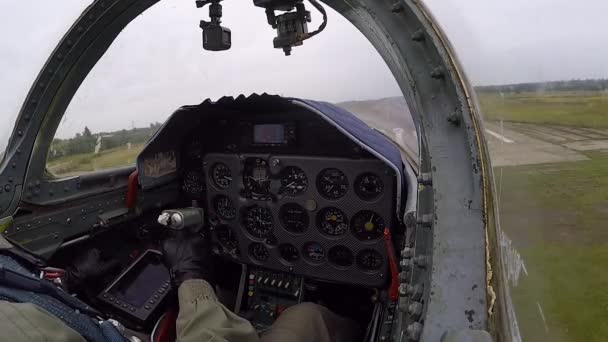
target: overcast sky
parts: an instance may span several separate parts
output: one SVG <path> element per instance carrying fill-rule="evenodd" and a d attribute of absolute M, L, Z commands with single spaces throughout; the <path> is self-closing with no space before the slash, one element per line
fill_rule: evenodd
<path fill-rule="evenodd" d="M 329 9 L 329 24 L 325 32 L 293 50 L 292 57 L 284 57 L 281 51 L 272 48 L 273 31 L 266 23 L 264 10 L 254 7 L 250 0 L 224 0 L 224 24 L 232 29 L 233 45 L 231 51 L 215 53 L 202 51 L 198 22 L 208 11 L 196 9 L 193 0 L 164 0 L 132 22 L 114 43 L 83 84 L 69 108 L 58 133 L 62 137 L 70 136 L 88 126 L 95 132 L 149 124 L 154 121 L 162 121 L 180 105 L 200 103 L 206 98 L 216 99 L 222 96 L 266 92 L 331 101 L 358 100 L 400 95 L 400 91 L 385 64 L 364 37 L 345 20 Z M 567 79 L 608 77 L 608 0 L 567 0 L 426 0 L 428 4 L 451 40 L 473 84 L 494 84 Z M 0 0 L 0 66 L 0 117 L 12 123 L 30 86 L 51 50 L 89 1 L 66 0 L 58 1 Z M 12 124 L 0 128 L 0 151 L 8 138 Z M 312 30 L 318 25 L 320 17 L 313 9 Z"/>

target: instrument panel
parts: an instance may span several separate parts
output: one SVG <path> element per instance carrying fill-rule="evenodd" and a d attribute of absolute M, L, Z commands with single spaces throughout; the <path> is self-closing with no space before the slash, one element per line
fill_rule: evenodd
<path fill-rule="evenodd" d="M 203 168 L 212 240 L 215 253 L 236 261 L 325 280 L 368 286 L 382 286 L 388 278 L 388 265 L 386 248 L 383 236 L 384 227 L 393 227 L 394 219 L 395 173 L 380 160 L 374 159 L 261 154 L 251 153 L 209 153 L 203 157 Z"/>

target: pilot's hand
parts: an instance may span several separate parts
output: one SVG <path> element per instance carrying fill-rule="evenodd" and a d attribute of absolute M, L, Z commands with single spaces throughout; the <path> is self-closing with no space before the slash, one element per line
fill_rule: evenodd
<path fill-rule="evenodd" d="M 67 268 L 62 280 L 66 289 L 70 292 L 80 291 L 86 288 L 88 283 L 89 284 L 95 283 L 100 278 L 117 269 L 120 265 L 118 260 L 104 260 L 99 249 L 93 248 L 78 256 L 73 263 Z"/>
<path fill-rule="evenodd" d="M 165 264 L 169 269 L 173 285 L 177 288 L 185 281 L 191 279 L 203 279 L 213 284 L 214 280 L 213 273 L 213 264 L 210 254 L 210 249 L 206 240 L 200 234 L 182 230 L 179 234 L 164 241 L 162 245 L 162 250 Z"/>

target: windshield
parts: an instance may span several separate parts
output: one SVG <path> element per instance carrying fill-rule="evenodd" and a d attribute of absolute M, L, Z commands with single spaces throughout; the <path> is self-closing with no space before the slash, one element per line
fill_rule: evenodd
<path fill-rule="evenodd" d="M 223 23 L 234 31 L 232 45 L 230 51 L 213 53 L 202 50 L 198 23 L 207 14 L 202 10 L 198 10 L 189 2 L 178 3 L 163 0 L 137 18 L 123 31 L 87 77 L 70 104 L 57 131 L 49 153 L 47 169 L 57 177 L 68 176 L 131 164 L 145 143 L 173 111 L 183 105 L 198 104 L 208 98 L 215 101 L 221 97 L 267 93 L 332 102 L 345 107 L 376 128 L 405 145 L 410 144 L 409 150 L 417 151 L 415 130 L 399 88 L 388 68 L 367 40 L 349 22 L 330 10 L 331 25 L 305 48 L 295 48 L 288 59 L 281 51 L 272 48 L 273 32 L 264 19 L 264 13 L 256 11 L 252 4 L 229 1 L 225 2 Z M 249 29 L 260 33 L 254 36 L 244 35 Z"/>
<path fill-rule="evenodd" d="M 3 123 L 0 127 L 0 162 L 3 158 L 4 152 L 13 129 L 18 113 L 29 90 L 46 60 L 61 38 L 86 7 L 88 2 L 71 0 L 62 2 L 61 6 L 51 2 L 29 3 L 9 1 L 0 1 L 0 12 L 5 14 L 0 22 L 0 51 L 3 70 L 0 77 L 0 117 Z"/>

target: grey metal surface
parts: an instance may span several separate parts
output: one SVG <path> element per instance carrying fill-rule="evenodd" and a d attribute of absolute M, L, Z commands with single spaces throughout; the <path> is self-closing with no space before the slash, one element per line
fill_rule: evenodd
<path fill-rule="evenodd" d="M 104 214 L 125 209 L 125 189 L 102 194 L 89 199 L 76 200 L 62 205 L 56 205 L 42 210 L 38 209 L 29 214 L 24 214 L 15 219 L 13 225 L 2 233 L 27 249 L 46 258 L 51 256 L 60 246 L 68 244 L 83 235 L 91 236 L 111 227 L 105 226 L 103 218 Z M 144 193 L 140 193 L 138 199 L 138 211 L 143 211 L 151 209 L 165 207 L 176 201 L 178 192 L 177 185 L 173 184 Z M 133 218 L 139 213 L 131 211 L 127 218 Z M 24 208 L 29 211 L 29 207 Z"/>
<path fill-rule="evenodd" d="M 399 83 L 419 129 L 422 144 L 427 147 L 429 159 L 427 172 L 432 175 L 432 206 L 418 209 L 417 216 L 430 215 L 432 225 L 425 227 L 432 237 L 432 246 L 416 246 L 416 254 L 428 255 L 432 261 L 428 296 L 424 301 L 426 315 L 417 320 L 425 322 L 420 340 L 438 341 L 445 332 L 470 328 L 489 329 L 489 297 L 486 268 L 486 229 L 494 227 L 486 224 L 491 208 L 487 205 L 491 198 L 491 171 L 481 130 L 481 124 L 472 91 L 447 40 L 429 13 L 419 1 L 403 0 L 398 1 L 329 0 L 324 1 L 342 14 L 364 34 L 381 54 Z M 408 324 L 394 334 L 397 339 L 412 324 Z M 409 320 L 410 315 L 406 310 L 401 319 Z"/>
<path fill-rule="evenodd" d="M 229 225 L 238 238 L 240 253 L 236 260 L 249 264 L 257 265 L 281 271 L 294 272 L 300 275 L 327 280 L 369 286 L 379 286 L 386 283 L 388 266 L 385 242 L 381 236 L 371 241 L 360 241 L 350 231 L 350 221 L 355 214 L 362 210 L 371 210 L 381 215 L 386 225 L 392 227 L 395 221 L 394 210 L 394 202 L 396 178 L 393 170 L 383 162 L 375 159 L 359 160 L 336 158 L 324 158 L 278 155 L 240 154 L 207 154 L 204 159 L 204 167 L 207 183 L 207 200 L 210 216 L 217 216 L 213 207 L 213 199 L 219 195 L 228 196 L 237 209 L 237 218 L 228 221 L 220 219 L 221 224 Z M 240 193 L 244 187 L 243 180 L 244 159 L 258 157 L 268 161 L 271 175 L 271 189 L 277 189 L 280 185 L 280 173 L 285 167 L 296 166 L 304 171 L 308 179 L 308 187 L 300 197 L 278 197 L 276 201 L 262 201 L 243 198 Z M 264 238 L 256 238 L 246 231 L 241 222 L 242 210 L 253 205 L 257 205 L 271 209 L 273 219 L 273 234 L 277 241 L 276 245 L 266 245 L 270 253 L 269 260 L 261 263 L 250 256 L 247 247 L 254 242 L 265 242 Z M 356 263 L 347 268 L 339 267 L 328 262 L 327 255 L 330 247 L 342 245 L 350 249 L 354 255 L 366 249 L 377 251 L 383 257 L 383 267 L 377 271 L 365 271 L 357 267 Z M 316 186 L 316 178 L 320 171 L 329 167 L 338 169 L 344 172 L 348 180 L 349 188 L 345 196 L 337 200 L 329 200 L 321 196 Z M 349 222 L 349 232 L 337 237 L 331 237 L 322 233 L 317 226 L 316 216 L 320 210 L 327 207 L 336 207 L 345 214 Z M 297 203 L 306 209 L 314 201 L 316 209 L 308 210 L 309 226 L 303 233 L 298 234 L 287 231 L 278 217 L 280 209 L 284 204 Z M 356 196 L 353 185 L 358 175 L 371 172 L 379 176 L 384 184 L 384 190 L 380 196 L 372 201 L 365 201 Z M 232 181 L 229 187 L 222 189 L 215 185 L 211 177 L 211 167 L 220 162 L 228 166 L 232 175 Z M 311 241 L 317 242 L 325 249 L 325 259 L 320 263 L 312 263 L 302 257 L 302 246 Z M 301 255 L 298 261 L 291 263 L 281 260 L 278 248 L 280 243 L 290 243 L 297 247 Z M 214 234 L 214 241 L 220 243 Z"/>

